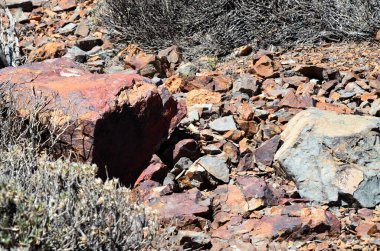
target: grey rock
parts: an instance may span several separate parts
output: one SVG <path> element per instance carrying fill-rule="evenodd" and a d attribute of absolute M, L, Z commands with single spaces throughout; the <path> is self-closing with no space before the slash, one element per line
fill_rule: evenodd
<path fill-rule="evenodd" d="M 252 96 L 258 92 L 259 87 L 257 83 L 257 79 L 253 76 L 249 74 L 241 74 L 241 75 L 233 84 L 233 92 L 239 92 L 249 94 L 247 95 Z"/>
<path fill-rule="evenodd" d="M 76 29 L 75 34 L 75 35 L 82 36 L 84 37 L 88 35 L 90 31 L 89 26 L 87 21 L 83 21 L 81 22 L 80 22 Z"/>
<path fill-rule="evenodd" d="M 88 54 L 87 56 L 86 52 L 75 46 L 68 49 L 66 55 L 63 57 L 68 58 L 69 58 L 77 62 L 82 63 L 86 62 L 88 58 Z"/>
<path fill-rule="evenodd" d="M 28 14 L 27 16 L 22 9 L 23 8 L 15 8 L 17 9 L 13 9 L 11 12 L 16 22 L 22 23 L 29 20 Z"/>
<path fill-rule="evenodd" d="M 122 72 L 124 71 L 124 67 L 121 65 L 114 65 L 112 66 L 111 66 L 106 69 L 106 73 L 111 73 Z"/>
<path fill-rule="evenodd" d="M 92 56 L 90 55 L 94 55 L 100 52 L 101 52 L 102 48 L 103 47 L 96 45 L 98 46 L 94 46 L 91 50 L 87 51 L 87 55 Z"/>
<path fill-rule="evenodd" d="M 203 157 L 202 157 L 195 162 L 194 165 L 198 165 L 202 167 L 209 173 L 214 177 L 219 180 L 225 182 L 223 183 L 228 183 L 229 181 L 229 174 L 230 170 L 229 167 L 224 159 L 215 156 L 211 156 L 207 155 Z"/>
<path fill-rule="evenodd" d="M 380 115 L 380 99 L 375 100 L 373 103 L 372 103 L 370 111 L 370 115 L 375 116 L 376 116 Z"/>
<path fill-rule="evenodd" d="M 187 63 L 178 67 L 176 73 L 180 75 L 180 76 L 187 77 L 195 76 L 199 69 L 192 63 Z"/>
<path fill-rule="evenodd" d="M 49 2 L 49 0 L 32 0 L 33 7 L 40 7 Z"/>
<path fill-rule="evenodd" d="M 58 29 L 57 32 L 63 35 L 67 35 L 73 33 L 77 26 L 77 24 L 73 23 L 69 23 L 64 26 Z"/>
<path fill-rule="evenodd" d="M 156 85 L 157 86 L 159 86 L 163 84 L 164 83 L 164 79 L 160 78 L 155 76 L 155 77 L 152 78 L 152 83 Z"/>
<path fill-rule="evenodd" d="M 176 176 L 172 173 L 168 173 L 163 182 L 163 185 L 175 185 L 175 180 Z"/>
<path fill-rule="evenodd" d="M 211 246 L 211 237 L 207 234 L 203 232 L 199 232 L 184 230 L 180 230 L 177 236 L 179 244 L 185 250 L 193 250 L 203 248 L 210 248 Z"/>
<path fill-rule="evenodd" d="M 277 152 L 274 159 L 278 164 L 279 171 L 296 182 L 301 196 L 322 203 L 336 202 L 343 200 L 348 203 L 357 202 L 364 207 L 374 207 L 380 203 L 380 118 L 367 116 L 339 115 L 333 112 L 317 110 L 313 108 L 299 113 L 289 122 L 285 131 L 280 135 L 284 143 Z"/>
<path fill-rule="evenodd" d="M 190 159 L 186 157 L 183 157 L 179 159 L 177 163 L 176 163 L 171 171 L 171 173 L 176 174 L 174 175 L 179 175 L 182 171 L 186 170 L 190 169 L 189 168 L 193 163 Z"/>
<path fill-rule="evenodd" d="M 212 130 L 220 132 L 226 132 L 232 130 L 237 130 L 236 124 L 232 115 L 231 116 L 227 116 L 225 117 L 219 118 L 211 122 L 210 123 L 209 125 Z"/>

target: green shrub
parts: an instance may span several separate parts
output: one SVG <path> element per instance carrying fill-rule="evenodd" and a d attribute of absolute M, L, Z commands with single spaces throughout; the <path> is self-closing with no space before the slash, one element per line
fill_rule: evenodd
<path fill-rule="evenodd" d="M 98 12 L 98 17 L 112 30 L 111 34 L 120 41 L 128 43 L 137 43 L 145 49 L 158 50 L 176 43 L 185 49 L 185 54 L 189 57 L 212 54 L 217 55 L 224 55 L 230 53 L 232 49 L 250 43 L 262 48 L 271 45 L 288 48 L 301 43 L 314 43 L 324 40 L 333 41 L 366 39 L 374 35 L 376 30 L 380 28 L 380 2 L 375 0 L 252 0 L 109 0 L 102 0 L 103 11 Z"/>
<path fill-rule="evenodd" d="M 51 149 L 55 147 L 58 141 L 53 134 L 61 131 L 48 124 L 40 122 L 40 116 L 46 107 L 46 100 L 36 102 L 34 108 L 30 114 L 21 118 L 15 108 L 16 99 L 10 85 L 0 83 L 0 248 L 37 250 L 139 250 L 167 245 L 165 232 L 160 231 L 156 215 L 137 203 L 130 189 L 120 186 L 117 180 L 111 180 L 104 182 L 96 177 L 96 166 L 72 163 L 66 159 L 53 160 L 48 154 L 47 148 Z"/>

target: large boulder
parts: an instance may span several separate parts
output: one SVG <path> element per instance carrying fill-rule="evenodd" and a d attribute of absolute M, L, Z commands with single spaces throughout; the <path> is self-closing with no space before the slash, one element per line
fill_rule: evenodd
<path fill-rule="evenodd" d="M 373 207 L 380 203 L 380 118 L 366 116 L 344 115 L 339 115 L 335 113 L 311 108 L 296 115 L 289 123 L 286 129 L 281 135 L 283 144 L 276 154 L 275 159 L 278 163 L 282 172 L 296 182 L 301 196 L 322 203 L 337 202 L 342 200 L 349 203 L 355 202 L 364 207 Z"/>
<path fill-rule="evenodd" d="M 0 71 L 0 83 L 8 81 L 14 84 L 14 92 L 18 99 L 19 111 L 24 114 L 30 111 L 32 88 L 38 96 L 50 98 L 51 101 L 44 115 L 47 120 L 58 125 L 69 124 L 69 129 L 63 134 L 62 139 L 83 161 L 98 164 L 100 177 L 117 177 L 127 184 L 133 183 L 141 173 L 146 166 L 159 145 L 170 133 L 181 119 L 181 115 L 176 116 L 180 107 L 166 89 L 160 89 L 140 76 L 123 73 L 107 74 L 93 74 L 67 59 L 56 59 L 15 68 L 5 68 Z"/>

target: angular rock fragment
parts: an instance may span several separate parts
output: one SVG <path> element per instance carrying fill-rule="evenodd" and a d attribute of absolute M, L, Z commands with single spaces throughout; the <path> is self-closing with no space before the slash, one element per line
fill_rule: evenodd
<path fill-rule="evenodd" d="M 209 213 L 211 204 L 210 199 L 205 197 L 198 189 L 192 189 L 183 193 L 174 193 L 170 195 L 160 197 L 156 200 L 147 201 L 149 207 L 158 210 L 159 214 L 162 219 L 167 219 L 171 220 L 174 217 L 188 216 L 191 215 L 200 216 L 205 215 Z"/>
<path fill-rule="evenodd" d="M 209 125 L 212 130 L 220 132 L 225 132 L 233 130 L 237 130 L 237 129 L 233 116 L 229 116 L 225 117 L 219 118 L 211 122 Z"/>
<path fill-rule="evenodd" d="M 252 75 L 246 74 L 242 74 L 233 84 L 233 92 L 239 92 L 248 94 L 250 96 L 254 95 L 258 90 L 259 88 L 257 81 Z"/>
<path fill-rule="evenodd" d="M 283 172 L 297 183 L 301 196 L 322 203 L 336 202 L 342 200 L 348 203 L 356 201 L 363 207 L 373 207 L 380 204 L 380 130 L 380 118 L 349 115 L 339 115 L 335 113 L 316 109 L 309 109 L 298 114 L 289 122 L 285 131 L 280 135 L 284 143 L 275 155 L 275 159 L 280 165 Z"/>
<path fill-rule="evenodd" d="M 103 43 L 102 39 L 98 38 L 91 37 L 88 37 L 81 39 L 77 41 L 77 46 L 84 51 L 89 51 L 95 47 L 95 46 L 99 46 L 103 45 Z"/>
<path fill-rule="evenodd" d="M 181 230 L 180 232 L 179 230 L 177 237 L 179 241 L 179 244 L 185 249 L 192 249 L 190 250 L 199 249 L 210 248 L 211 244 L 211 239 L 209 235 L 205 233 L 200 232 L 190 231 Z"/>
<path fill-rule="evenodd" d="M 265 142 L 261 145 L 254 151 L 255 161 L 258 163 L 265 164 L 263 165 L 271 166 L 273 161 L 274 156 L 279 146 L 280 140 L 280 136 L 276 136 L 271 139 Z"/>

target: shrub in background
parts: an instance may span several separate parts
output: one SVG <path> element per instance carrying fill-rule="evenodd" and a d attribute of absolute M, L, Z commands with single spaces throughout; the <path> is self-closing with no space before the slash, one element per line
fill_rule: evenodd
<path fill-rule="evenodd" d="M 105 25 L 113 29 L 111 33 L 120 41 L 127 43 L 137 43 L 145 49 L 158 50 L 173 44 L 179 45 L 185 49 L 185 54 L 189 57 L 210 54 L 219 55 L 225 55 L 231 52 L 231 49 L 250 43 L 262 49 L 271 45 L 287 48 L 300 44 L 311 44 L 324 40 L 331 41 L 354 40 L 366 39 L 374 35 L 376 30 L 380 28 L 380 1 L 374 0 L 235 0 L 103 0 L 98 15 Z"/>

